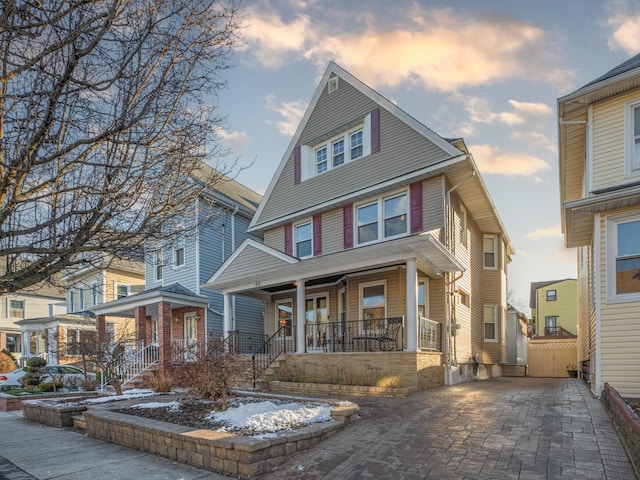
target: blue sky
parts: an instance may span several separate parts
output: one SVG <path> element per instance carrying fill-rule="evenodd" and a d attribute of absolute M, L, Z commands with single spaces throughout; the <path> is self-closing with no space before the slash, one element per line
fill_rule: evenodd
<path fill-rule="evenodd" d="M 331 59 L 444 138 L 463 137 L 473 155 L 517 253 L 509 267 L 509 288 L 515 301 L 528 312 L 530 282 L 576 277 L 575 251 L 564 249 L 560 226 L 556 100 L 584 85 L 640 51 L 640 3 L 626 0 L 602 2 L 593 0 L 496 0 L 389 2 L 385 0 L 337 2 L 309 0 L 244 1 L 241 8 L 242 20 L 241 45 L 232 56 L 232 67 L 223 73 L 229 85 L 217 95 L 218 113 L 227 117 L 219 135 L 222 145 L 229 149 L 228 163 L 238 157 L 240 165 L 250 166 L 239 173 L 236 180 L 263 194 L 277 167 L 330 59 Z"/>

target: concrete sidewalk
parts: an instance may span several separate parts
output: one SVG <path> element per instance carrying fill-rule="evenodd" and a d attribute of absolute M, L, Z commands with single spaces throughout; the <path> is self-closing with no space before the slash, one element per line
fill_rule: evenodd
<path fill-rule="evenodd" d="M 531 479 L 632 480 L 636 477 L 619 438 L 600 401 L 594 398 L 581 380 L 561 379 L 500 378 L 491 380 L 426 390 L 403 398 L 354 398 L 361 407 L 362 418 L 358 422 L 309 450 L 296 455 L 259 480 L 302 479 L 306 480 L 365 479 L 387 480 L 441 479 Z M 0 480 L 59 479 L 63 480 L 196 479 L 222 480 L 231 478 L 148 454 L 92 439 L 73 429 L 59 429 L 30 422 L 15 413 L 0 412 Z"/>

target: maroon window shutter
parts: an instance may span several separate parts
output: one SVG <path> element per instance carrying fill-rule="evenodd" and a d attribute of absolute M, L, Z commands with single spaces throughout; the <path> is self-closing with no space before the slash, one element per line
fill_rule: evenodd
<path fill-rule="evenodd" d="M 313 216 L 313 256 L 322 256 L 322 218 L 320 214 Z"/>
<path fill-rule="evenodd" d="M 376 153 L 380 151 L 380 109 L 376 107 L 371 113 L 371 154 Z"/>
<path fill-rule="evenodd" d="M 294 184 L 298 185 L 301 181 L 301 147 L 297 146 L 294 150 Z"/>
<path fill-rule="evenodd" d="M 284 235 L 285 253 L 289 255 L 293 255 L 293 249 L 292 240 L 293 242 L 292 233 L 292 225 L 290 224 L 286 224 L 284 228 Z"/>
<path fill-rule="evenodd" d="M 344 248 L 348 249 L 353 247 L 353 206 L 354 205 L 350 204 L 343 207 L 343 216 L 344 244 Z"/>
<path fill-rule="evenodd" d="M 411 227 L 411 234 L 423 231 L 423 214 L 422 216 L 423 208 L 422 182 L 417 182 L 410 185 L 410 195 Z"/>

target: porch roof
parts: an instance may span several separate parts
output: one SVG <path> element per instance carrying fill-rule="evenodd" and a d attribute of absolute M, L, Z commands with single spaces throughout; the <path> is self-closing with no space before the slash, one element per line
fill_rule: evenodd
<path fill-rule="evenodd" d="M 86 326 L 95 324 L 95 317 L 90 311 L 86 311 L 75 314 L 60 314 L 52 316 L 29 318 L 16 321 L 14 323 L 20 326 L 20 331 L 27 331 L 31 329 L 42 329 L 57 325 L 79 325 Z"/>
<path fill-rule="evenodd" d="M 103 304 L 92 307 L 92 311 L 97 315 L 106 315 L 133 316 L 135 307 L 143 306 L 147 307 L 147 314 L 154 314 L 153 309 L 157 309 L 157 304 L 161 302 L 167 302 L 171 303 L 172 308 L 178 308 L 190 306 L 195 307 L 207 308 L 209 303 L 209 299 L 202 295 L 198 294 L 178 283 L 153 288 Z"/>
<path fill-rule="evenodd" d="M 202 287 L 224 293 L 261 292 L 268 294 L 269 288 L 299 280 L 309 280 L 351 273 L 398 264 L 410 259 L 416 259 L 419 269 L 433 277 L 438 278 L 445 272 L 463 272 L 465 268 L 444 246 L 436 236 L 436 232 L 425 232 L 420 234 L 343 251 L 303 260 L 292 257 L 252 239 L 246 239 L 234 253 Z"/>

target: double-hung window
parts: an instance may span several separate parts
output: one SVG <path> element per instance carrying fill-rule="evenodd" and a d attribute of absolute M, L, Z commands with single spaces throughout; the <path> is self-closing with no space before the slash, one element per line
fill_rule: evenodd
<path fill-rule="evenodd" d="M 85 308 L 84 301 L 85 290 L 84 287 L 80 287 L 79 290 L 79 296 L 78 301 L 79 307 L 79 311 L 84 311 Z"/>
<path fill-rule="evenodd" d="M 497 305 L 484 305 L 484 341 L 497 341 L 497 330 L 496 326 L 497 320 Z"/>
<path fill-rule="evenodd" d="M 324 172 L 328 170 L 327 151 L 327 147 L 323 145 L 323 147 L 316 149 L 315 153 L 316 163 L 316 173 L 319 174 Z"/>
<path fill-rule="evenodd" d="M 307 222 L 295 226 L 295 236 L 296 256 L 299 258 L 304 258 L 312 256 L 313 251 L 312 248 L 312 226 L 311 222 Z"/>
<path fill-rule="evenodd" d="M 163 252 L 164 251 L 160 250 L 156 252 L 155 257 L 155 280 L 160 282 L 163 278 Z"/>
<path fill-rule="evenodd" d="M 364 153 L 363 146 L 363 134 L 362 130 L 350 134 L 350 154 L 351 152 L 350 159 L 353 160 L 362 157 Z"/>
<path fill-rule="evenodd" d="M 115 293 L 116 299 L 118 299 L 126 297 L 130 295 L 131 289 L 130 285 L 124 284 L 116 284 L 116 289 Z"/>
<path fill-rule="evenodd" d="M 185 262 L 185 245 L 184 232 L 181 226 L 176 238 L 176 242 L 174 252 L 174 267 L 179 267 L 184 266 Z"/>
<path fill-rule="evenodd" d="M 553 290 L 547 290 L 546 293 L 546 300 L 549 301 L 556 301 L 557 299 L 557 292 L 554 288 Z"/>
<path fill-rule="evenodd" d="M 20 318 L 24 318 L 24 300 L 19 300 L 9 299 L 9 317 Z"/>
<path fill-rule="evenodd" d="M 373 202 L 361 205 L 356 208 L 357 240 L 357 244 L 365 244 L 381 240 L 408 234 L 408 196 L 406 192 L 392 196 L 381 198 Z"/>
<path fill-rule="evenodd" d="M 607 293 L 608 301 L 613 302 L 640 301 L 640 241 L 640 215 L 628 216 L 617 216 L 607 220 L 607 258 L 608 266 Z"/>
<path fill-rule="evenodd" d="M 75 312 L 75 291 L 71 288 L 68 292 L 68 299 L 67 303 L 68 307 L 68 312 L 72 313 Z"/>
<path fill-rule="evenodd" d="M 311 175 L 317 175 L 323 173 L 369 154 L 371 149 L 367 145 L 368 137 L 365 135 L 363 126 L 359 125 L 355 130 L 351 129 L 329 139 L 308 147 L 309 152 L 313 152 L 313 171 L 308 173 Z M 302 176 L 308 178 L 307 174 L 303 173 Z M 311 154 L 303 153 L 303 156 Z"/>
<path fill-rule="evenodd" d="M 484 268 L 489 269 L 497 269 L 497 236 L 493 235 L 485 235 L 483 238 L 483 250 Z"/>
<path fill-rule="evenodd" d="M 98 285 L 97 281 L 93 281 L 91 284 L 91 306 L 96 306 L 98 303 Z"/>
<path fill-rule="evenodd" d="M 344 139 L 341 139 L 332 143 L 332 167 L 336 167 L 343 164 L 345 160 L 344 143 L 345 145 Z"/>
<path fill-rule="evenodd" d="M 627 147 L 625 171 L 627 176 L 636 176 L 640 175 L 640 100 L 635 101 L 627 104 Z"/>

